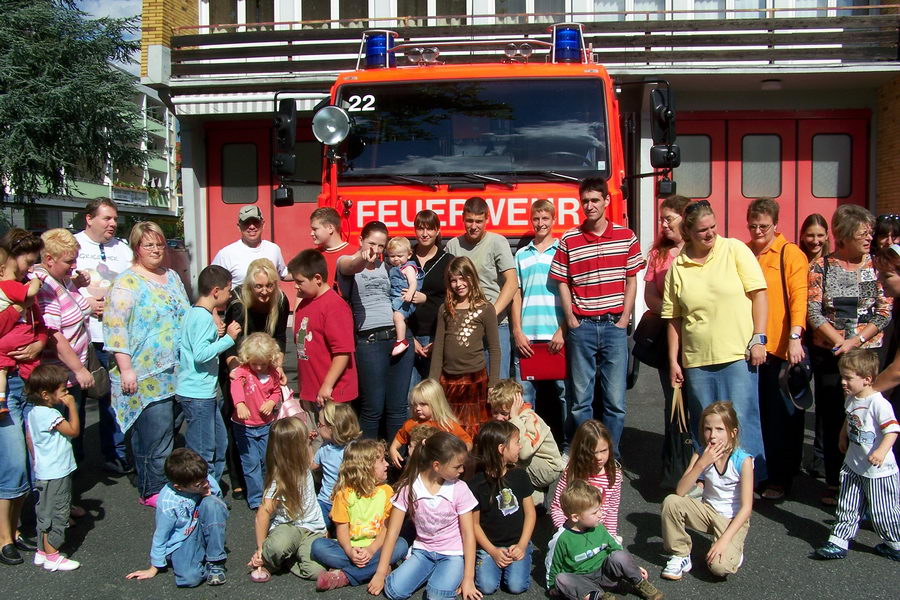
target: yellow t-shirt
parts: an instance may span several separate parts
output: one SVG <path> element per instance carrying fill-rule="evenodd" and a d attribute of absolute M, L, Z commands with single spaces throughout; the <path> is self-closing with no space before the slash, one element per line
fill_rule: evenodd
<path fill-rule="evenodd" d="M 386 524 L 392 508 L 391 499 L 393 492 L 392 488 L 385 483 L 376 488 L 371 496 L 365 497 L 359 497 L 356 492 L 349 488 L 342 488 L 335 493 L 333 505 L 330 514 L 332 520 L 336 523 L 345 523 L 349 525 L 351 547 L 367 547 L 373 542 L 382 528 Z"/>
<path fill-rule="evenodd" d="M 688 258 L 684 251 L 675 259 L 667 275 L 663 296 L 662 318 L 682 318 L 682 366 L 688 368 L 729 363 L 744 359 L 747 346 L 753 334 L 752 307 L 747 293 L 766 288 L 766 283 L 760 265 L 750 249 L 742 241 L 718 236 L 705 262 L 701 265 Z"/>

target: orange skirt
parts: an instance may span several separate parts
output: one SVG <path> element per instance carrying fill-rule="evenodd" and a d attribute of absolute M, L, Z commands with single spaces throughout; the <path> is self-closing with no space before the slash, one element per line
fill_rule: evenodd
<path fill-rule="evenodd" d="M 474 438 L 478 431 L 481 424 L 491 420 L 491 415 L 487 401 L 488 377 L 486 370 L 482 370 L 478 372 L 458 375 L 442 373 L 439 382 L 444 391 L 450 407 L 465 431 Z"/>

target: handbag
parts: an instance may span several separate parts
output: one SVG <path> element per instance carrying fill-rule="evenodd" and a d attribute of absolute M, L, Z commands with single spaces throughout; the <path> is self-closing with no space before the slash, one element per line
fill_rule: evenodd
<path fill-rule="evenodd" d="M 668 433 L 663 447 L 661 485 L 666 488 L 674 489 L 685 472 L 694 452 L 693 439 L 688 424 L 681 387 L 677 387 L 673 389 L 672 406 L 667 425 Z"/>
<path fill-rule="evenodd" d="M 649 310 L 644 313 L 634 331 L 633 336 L 634 346 L 632 350 L 633 356 L 641 362 L 655 368 L 665 365 L 668 357 L 667 320 Z"/>
<path fill-rule="evenodd" d="M 87 397 L 98 400 L 108 396 L 111 392 L 111 384 L 109 374 L 107 370 L 100 361 L 95 348 L 91 342 L 88 347 L 86 366 L 87 370 L 91 372 L 94 382 L 93 386 L 85 389 L 84 392 Z"/>

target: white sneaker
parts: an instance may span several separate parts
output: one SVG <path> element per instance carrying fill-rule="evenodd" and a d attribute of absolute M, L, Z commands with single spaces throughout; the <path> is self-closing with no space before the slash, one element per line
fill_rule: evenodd
<path fill-rule="evenodd" d="M 81 563 L 70 559 L 60 554 L 58 558 L 54 561 L 46 559 L 43 565 L 43 569 L 50 571 L 71 571 L 79 568 Z"/>
<path fill-rule="evenodd" d="M 661 574 L 662 578 L 670 580 L 680 580 L 684 574 L 690 571 L 692 567 L 692 565 L 690 557 L 682 557 L 673 555 L 669 559 Z"/>
<path fill-rule="evenodd" d="M 41 566 L 45 564 L 46 560 L 46 555 L 42 552 L 36 552 L 34 556 L 33 563 L 36 566 Z"/>

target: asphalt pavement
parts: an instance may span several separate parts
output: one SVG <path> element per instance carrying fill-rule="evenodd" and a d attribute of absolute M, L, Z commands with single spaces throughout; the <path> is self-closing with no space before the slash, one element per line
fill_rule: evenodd
<path fill-rule="evenodd" d="M 665 561 L 660 534 L 660 505 L 665 493 L 658 486 L 662 439 L 663 403 L 655 371 L 645 367 L 628 396 L 628 412 L 621 447 L 626 476 L 623 486 L 619 522 L 625 546 L 650 573 L 652 582 L 669 598 L 727 598 L 731 600 L 770 598 L 897 598 L 900 581 L 900 564 L 877 555 L 873 549 L 880 539 L 871 529 L 862 529 L 847 559 L 825 562 L 808 559 L 809 553 L 827 538 L 834 511 L 819 504 L 824 482 L 802 475 L 797 478 L 792 495 L 782 502 L 756 501 L 745 550 L 745 561 L 740 571 L 726 580 L 715 579 L 705 568 L 703 559 L 711 543 L 706 536 L 694 534 L 694 570 L 677 583 L 658 578 Z M 31 554 L 26 552 L 26 564 L 13 567 L 0 565 L 0 598 L 88 600 L 108 599 L 307 598 L 316 595 L 314 583 L 287 574 L 277 575 L 267 584 L 251 583 L 245 564 L 254 550 L 253 514 L 243 502 L 230 500 L 233 507 L 228 525 L 228 580 L 225 586 L 177 590 L 171 573 L 163 573 L 149 581 L 129 581 L 124 578 L 127 572 L 146 567 L 154 520 L 153 511 L 138 504 L 136 491 L 125 477 L 108 477 L 100 471 L 96 410 L 89 406 L 85 442 L 87 457 L 74 483 L 81 503 L 90 513 L 69 530 L 64 550 L 83 565 L 78 571 L 52 574 L 30 564 Z M 532 587 L 518 598 L 530 600 L 547 597 L 543 585 L 543 552 L 551 533 L 548 516 L 540 517 L 534 538 L 536 550 Z M 321 594 L 323 599 L 367 599 L 365 587 L 339 589 Z M 811 441 L 812 414 L 807 415 L 807 442 Z M 507 599 L 513 596 L 500 592 L 493 597 Z"/>

